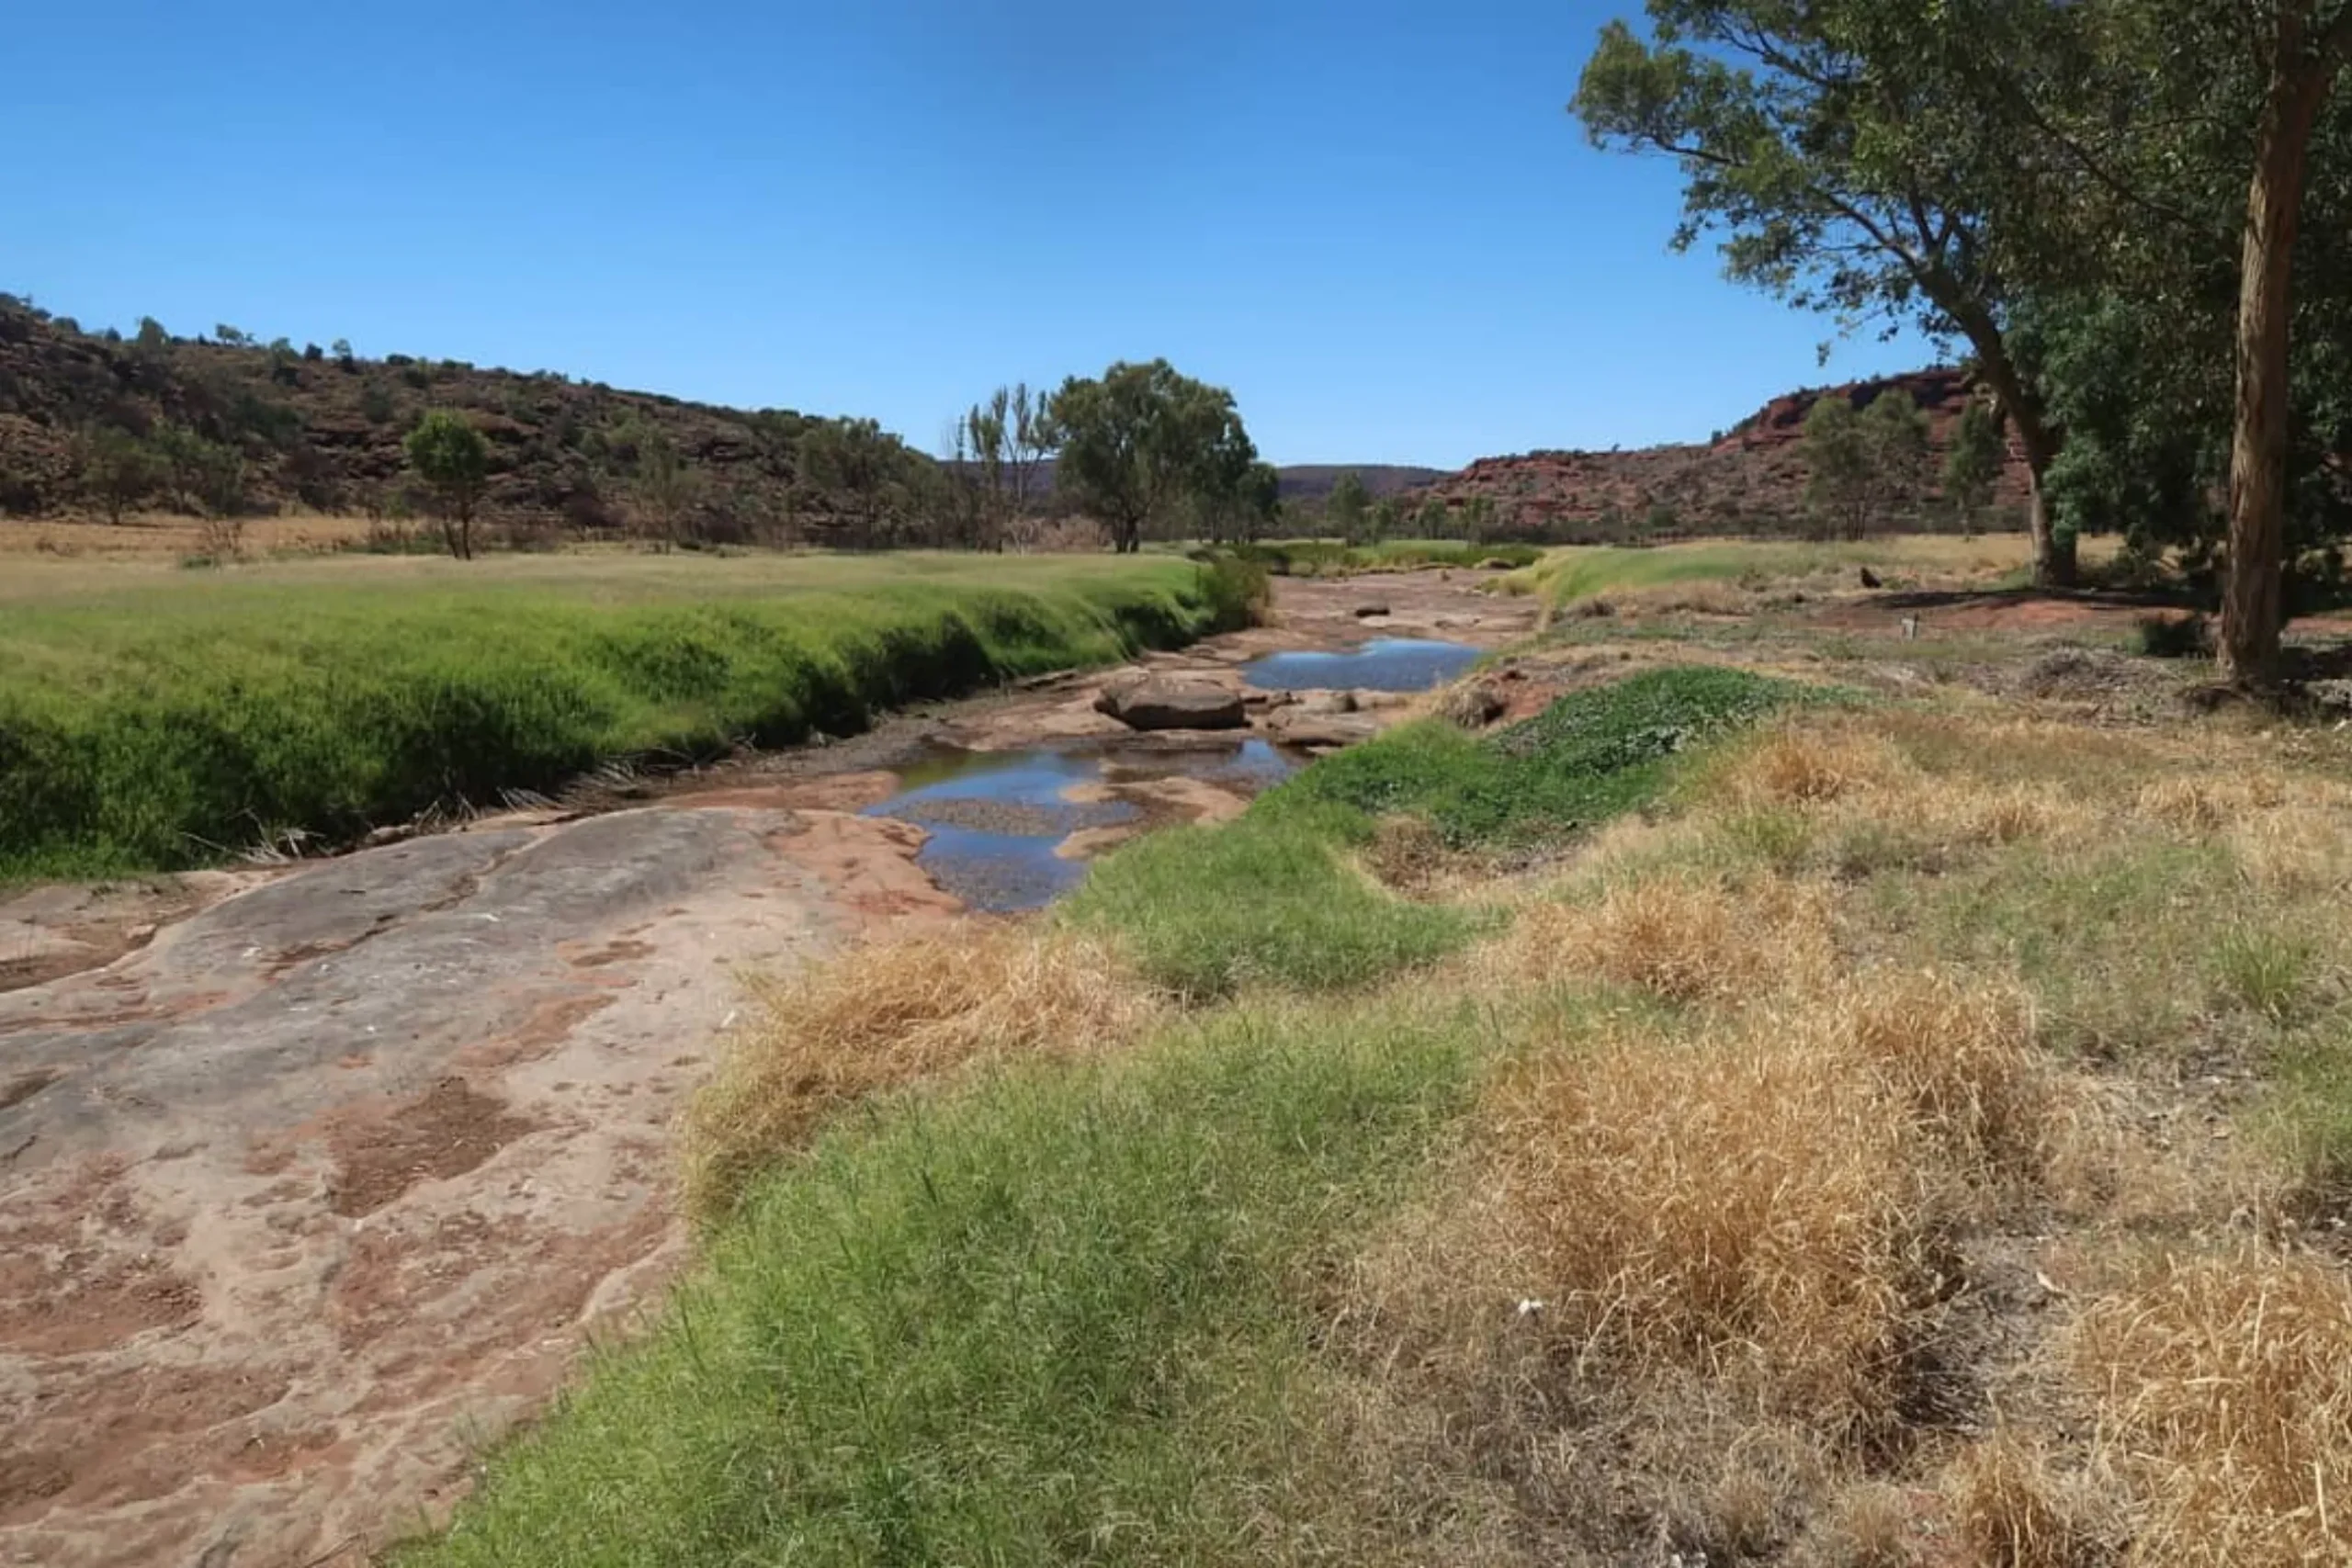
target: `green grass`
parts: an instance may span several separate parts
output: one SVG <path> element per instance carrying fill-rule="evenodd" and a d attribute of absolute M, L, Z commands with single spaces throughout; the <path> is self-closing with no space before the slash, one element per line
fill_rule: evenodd
<path fill-rule="evenodd" d="M 1368 840 L 1379 818 L 1404 814 L 1427 819 L 1453 849 L 1514 849 L 1559 840 L 1661 795 L 1677 757 L 1692 746 L 1805 694 L 1805 688 L 1728 670 L 1671 668 L 1561 698 L 1547 712 L 1489 739 L 1475 739 L 1436 721 L 1414 724 L 1322 760 L 1260 799 L 1236 823 L 1156 834 L 1121 849 L 1097 864 L 1062 918 L 1124 934 L 1149 979 L 1193 999 L 1220 996 L 1258 982 L 1320 991 L 1362 984 L 1454 951 L 1478 932 L 1479 917 L 1457 907 L 1417 905 L 1383 890 L 1351 864 L 1345 852 Z"/>
<path fill-rule="evenodd" d="M 1270 795 L 1234 823 L 1172 829 L 1139 840 L 1100 862 L 1063 910 L 1065 919 L 1122 934 L 1148 979 L 1193 1001 L 1214 998 L 1254 984 L 1285 985 L 1308 991 L 1359 986 L 1452 953 L 1475 936 L 1479 923 L 1464 910 L 1410 903 L 1383 890 L 1348 863 L 1341 850 L 1369 832 L 1370 819 L 1345 808 L 1299 809 L 1270 805 Z"/>
<path fill-rule="evenodd" d="M 1883 574 L 1927 570 L 1985 571 L 2018 558 L 2020 546 L 2007 536 L 1971 541 L 1944 536 L 1906 536 L 1870 541 L 1828 543 L 1715 541 L 1649 547 L 1577 547 L 1556 549 L 1504 581 L 1510 592 L 1540 593 L 1556 606 L 1606 593 L 1706 581 L 1745 582 L 1753 585 L 1872 567 Z"/>
<path fill-rule="evenodd" d="M 493 800 L 503 788 L 549 789 L 607 758 L 707 754 L 736 742 L 773 745 L 861 729 L 878 710 L 1042 670 L 1114 660 L 1145 647 L 1177 644 L 1240 616 L 1249 589 L 1185 561 L 900 556 L 879 561 L 817 558 L 678 561 L 617 557 L 475 563 L 357 561 L 264 569 L 214 580 L 80 576 L 71 591 L 8 603 L 0 629 L 0 877 L 106 874 L 188 866 L 296 828 L 338 840 L 448 799 Z"/>
<path fill-rule="evenodd" d="M 954 1097 L 907 1096 L 842 1127 L 758 1190 L 647 1343 L 611 1357 L 537 1429 L 495 1455 L 484 1487 L 446 1534 L 393 1555 L 400 1568 L 530 1563 L 537 1568 L 692 1568 L 692 1564 L 1261 1562 L 1284 1555 L 1283 1535 L 1327 1549 L 1349 1521 L 1299 1517 L 1268 1495 L 1319 1440 L 1301 1384 L 1314 1376 L 1313 1313 L 1300 1284 L 1345 1257 L 1366 1225 L 1401 1199 L 1445 1124 L 1466 1105 L 1482 1039 L 1474 1010 L 1285 1010 L 1230 1012 L 1126 1059 L 1077 1068 L 1014 1070 Z"/>

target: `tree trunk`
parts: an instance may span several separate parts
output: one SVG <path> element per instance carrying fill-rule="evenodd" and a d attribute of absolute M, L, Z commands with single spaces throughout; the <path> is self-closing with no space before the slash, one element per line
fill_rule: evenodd
<path fill-rule="evenodd" d="M 2222 678 L 2244 687 L 2267 688 L 2278 681 L 2283 615 L 2284 529 L 2290 418 L 2290 323 L 2292 303 L 2291 265 L 2313 124 L 2338 68 L 2331 51 L 2305 54 L 2301 17 L 2282 20 L 2277 62 L 2256 129 L 2256 156 L 2245 224 L 2236 348 L 2236 407 L 2229 491 L 2228 562 L 2218 647 Z"/>
<path fill-rule="evenodd" d="M 1977 353 L 1982 372 L 2023 452 L 2029 473 L 2029 524 L 2035 586 L 2045 589 L 2071 589 L 2078 581 L 2078 543 L 2071 534 L 2060 535 L 2050 514 L 2046 488 L 2046 473 L 2063 441 L 2048 423 L 2039 402 L 2010 359 L 1997 330 L 1987 321 L 1968 334 Z"/>

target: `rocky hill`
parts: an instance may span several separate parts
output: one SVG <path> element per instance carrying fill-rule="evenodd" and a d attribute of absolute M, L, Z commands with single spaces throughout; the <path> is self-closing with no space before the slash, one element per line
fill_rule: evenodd
<path fill-rule="evenodd" d="M 1481 502 L 1490 510 L 1495 535 L 1522 534 L 1560 542 L 1591 542 L 1689 534 L 1792 532 L 1804 526 L 1804 493 L 1807 476 L 1801 441 L 1805 415 L 1824 397 L 1844 397 L 1860 407 L 1889 389 L 1908 392 L 1928 418 L 1930 444 L 1938 468 L 1969 393 L 1966 379 L 1956 368 L 1930 369 L 1781 395 L 1712 443 L 1602 452 L 1545 451 L 1481 460 L 1413 493 L 1409 504 L 1465 508 Z M 2022 505 L 2026 495 L 2023 462 L 2014 456 L 1999 493 L 2000 505 Z"/>
<path fill-rule="evenodd" d="M 484 515 L 515 534 L 617 532 L 662 511 L 677 536 L 706 541 L 922 543 L 956 541 L 969 515 L 945 467 L 866 421 L 712 406 L 540 372 L 523 373 L 396 355 L 370 360 L 315 345 L 260 344 L 234 333 L 175 339 L 150 321 L 135 337 L 93 333 L 0 295 L 0 517 L 104 510 L 107 443 L 134 448 L 128 505 L 216 513 L 301 509 L 399 519 L 426 510 L 408 473 L 401 439 L 429 406 L 462 409 L 489 438 L 493 456 Z M 1546 451 L 1481 460 L 1456 473 L 1378 464 L 1354 468 L 1374 497 L 1397 497 L 1406 513 L 1483 511 L 1487 533 L 1566 542 L 1705 533 L 1792 531 L 1804 525 L 1802 422 L 1818 398 L 1841 395 L 1861 404 L 1889 387 L 1908 391 L 1926 413 L 1939 454 L 1968 393 L 1958 370 L 1933 369 L 1781 396 L 1712 443 L 1608 452 Z M 1283 499 L 1309 520 L 1347 466 L 1309 464 L 1281 469 Z M 647 452 L 662 446 L 677 455 L 689 479 L 662 505 L 648 501 Z M 2013 463 L 2003 502 L 2023 502 L 2023 468 Z"/>
<path fill-rule="evenodd" d="M 665 443 L 691 475 L 678 531 L 695 539 L 911 543 L 956 538 L 959 512 L 945 467 L 865 421 L 812 416 L 791 410 L 736 410 L 613 388 L 552 372 L 523 373 L 398 355 L 370 360 L 315 345 L 172 336 L 152 324 L 135 337 L 83 332 L 76 323 L 0 295 L 0 517 L 105 510 L 102 452 L 110 437 L 135 443 L 139 475 L 126 505 L 216 513 L 295 509 L 398 518 L 425 510 L 409 475 L 401 439 L 428 407 L 461 409 L 489 439 L 493 456 L 484 515 L 515 531 L 618 532 L 639 514 L 645 444 Z M 1326 465 L 1283 469 L 1283 497 L 1312 503 L 1348 469 Z M 1357 469 L 1374 494 L 1391 494 L 1442 477 L 1440 470 L 1369 465 Z"/>
<path fill-rule="evenodd" d="M 697 535 L 718 539 L 887 523 L 911 504 L 937 465 L 868 425 L 780 410 L 738 411 L 616 389 L 548 372 L 526 374 L 394 355 L 373 361 L 308 345 L 173 338 L 150 322 L 136 338 L 82 333 L 74 323 L 0 296 L 0 515 L 99 510 L 96 453 L 110 437 L 134 437 L 151 472 L 152 492 L 133 502 L 185 510 L 265 512 L 288 508 L 398 516 L 422 504 L 410 487 L 401 440 L 428 406 L 463 409 L 488 437 L 493 456 L 484 513 L 510 524 L 568 525 L 585 530 L 619 527 L 644 442 L 666 442 L 697 476 L 688 502 Z M 164 457 L 175 445 L 188 457 L 175 465 Z"/>

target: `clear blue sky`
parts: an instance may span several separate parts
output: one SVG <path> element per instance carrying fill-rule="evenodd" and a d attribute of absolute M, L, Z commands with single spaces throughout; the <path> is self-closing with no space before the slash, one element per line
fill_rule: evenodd
<path fill-rule="evenodd" d="M 1821 372 L 1813 354 L 1827 325 L 1722 281 L 1713 254 L 1667 254 L 1679 186 L 1669 165 L 1592 152 L 1563 108 L 1600 22 L 1636 6 L 1577 0 L 834 0 L 830 4 L 502 0 L 358 5 L 306 0 L 20 0 L 7 22 L 11 80 L 0 111 L 0 285 L 96 328 L 153 314 L 184 335 L 228 322 L 256 333 L 573 374 L 715 401 L 871 414 L 930 449 L 956 410 L 1003 379 L 1046 382 L 1155 355 L 1233 389 L 1261 449 L 1273 460 L 1456 463 L 1497 452 L 1702 438 L 1781 389 L 1922 362 L 1917 344 L 1849 340 Z"/>

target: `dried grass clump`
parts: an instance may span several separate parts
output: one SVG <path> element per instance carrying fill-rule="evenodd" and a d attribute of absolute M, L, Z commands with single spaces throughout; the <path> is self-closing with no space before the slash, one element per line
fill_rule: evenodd
<path fill-rule="evenodd" d="M 1521 979 L 1575 975 L 1647 991 L 1668 1001 L 1726 1003 L 1758 998 L 1795 986 L 1826 984 L 1835 961 L 1829 899 L 1825 888 L 1776 876 L 1756 876 L 1740 885 L 1692 874 L 1652 875 L 1612 882 L 1588 906 L 1538 903 L 1523 910 L 1507 935 L 1481 954 L 1490 974 Z"/>
<path fill-rule="evenodd" d="M 1851 728 L 1805 729 L 1781 730 L 1735 755 L 1709 780 L 1711 798 L 1736 807 L 1816 804 L 1886 788 L 1913 778 L 1917 773 L 1896 748 L 1880 737 Z"/>
<path fill-rule="evenodd" d="M 1017 928 L 977 926 L 863 948 L 780 979 L 753 982 L 761 1017 L 739 1036 L 718 1071 L 687 1109 L 683 1134 L 689 1208 L 707 1219 L 731 1209 L 753 1177 L 772 1167 L 831 1112 L 866 1095 L 952 1070 L 978 1059 L 1033 1051 L 1080 1052 L 1131 1037 L 1159 1013 L 1162 1003 L 1101 941 L 1065 931 L 1038 934 Z"/>
<path fill-rule="evenodd" d="M 2245 815 L 2229 824 L 2228 841 L 2244 875 L 2259 891 L 2292 898 L 2337 897 L 2352 888 L 2352 817 L 2338 805 L 2295 800 L 2272 809 Z"/>
<path fill-rule="evenodd" d="M 2125 1472 L 2149 1511 L 2132 1543 L 2131 1561 L 2141 1563 L 2245 1567 L 2352 1562 L 2352 1282 L 2338 1265 L 2315 1258 L 2251 1250 L 2241 1255 L 2165 1258 L 2120 1292 L 2093 1303 L 2075 1327 L 2068 1348 L 2075 1375 L 2096 1403 L 2102 1427 L 2120 1441 Z"/>
<path fill-rule="evenodd" d="M 1361 852 L 1362 864 L 1382 886 L 1415 897 L 1430 897 L 1455 885 L 1471 881 L 1482 863 L 1476 857 L 1450 849 L 1438 829 L 1422 818 L 1406 816 L 1384 818 L 1376 825 L 1371 840 Z"/>
<path fill-rule="evenodd" d="M 1897 1486 L 1879 1482 L 1865 1482 L 1848 1486 L 1827 1501 L 1819 1517 L 1788 1556 L 1789 1568 L 1922 1568 L 1925 1560 L 1916 1547 L 1920 1540 L 1919 1511 L 1909 1494 Z"/>
<path fill-rule="evenodd" d="M 2096 1568 L 2115 1560 L 2114 1530 L 2109 1509 L 2085 1482 L 2061 1474 L 2041 1448 L 2006 1431 L 1969 1445 L 1956 1456 L 1944 1475 L 1944 1495 L 1951 1525 L 1970 1553 L 1967 1561 L 1989 1568 Z"/>
<path fill-rule="evenodd" d="M 1939 1142 L 1973 1179 L 2038 1175 L 2048 1154 L 2060 1096 L 2047 1055 L 2037 1047 L 2032 999 L 2022 990 L 1925 972 L 1873 974 L 1835 991 L 1813 1014 L 1812 1025 L 1823 1032 L 1828 1048 L 1867 1063 L 1906 1102 L 1918 1124 Z"/>
<path fill-rule="evenodd" d="M 1579 1360 L 1597 1353 L 1628 1371 L 1695 1371 L 1740 1386 L 1761 1407 L 1842 1438 L 1885 1430 L 1895 1418 L 1915 1318 L 1931 1293 L 1930 1237 L 1947 1206 L 1926 1142 L 1886 1084 L 1821 1038 L 1764 1020 L 1728 1037 L 1687 1043 L 1625 1032 L 1535 1069 L 1503 1090 L 1494 1116 L 1501 1165 L 1498 1238 L 1528 1276 L 1525 1288 Z"/>

